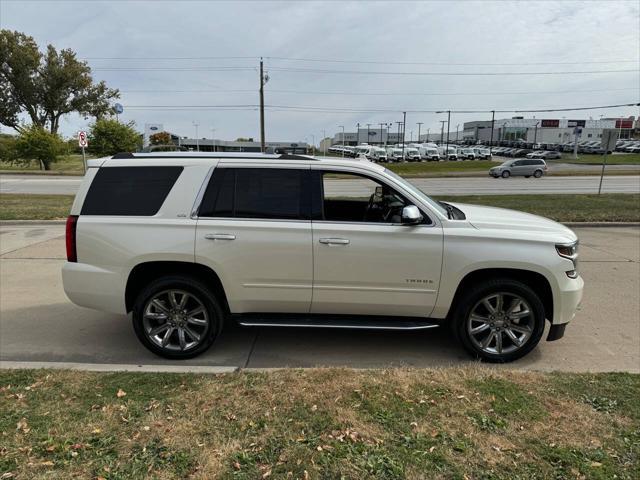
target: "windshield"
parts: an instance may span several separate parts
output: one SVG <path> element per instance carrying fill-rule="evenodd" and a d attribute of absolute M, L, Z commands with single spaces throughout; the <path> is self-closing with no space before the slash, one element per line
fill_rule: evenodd
<path fill-rule="evenodd" d="M 447 210 L 439 203 L 435 200 L 432 199 L 414 185 L 405 179 L 390 170 L 385 168 L 384 172 L 390 176 L 400 184 L 407 190 L 417 197 L 424 201 L 444 216 L 448 216 Z"/>

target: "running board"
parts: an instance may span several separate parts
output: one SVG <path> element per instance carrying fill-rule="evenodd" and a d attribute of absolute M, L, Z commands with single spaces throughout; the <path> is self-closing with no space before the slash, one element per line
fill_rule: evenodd
<path fill-rule="evenodd" d="M 412 331 L 429 329 L 439 327 L 439 324 L 421 318 L 407 317 L 382 317 L 318 315 L 302 316 L 283 314 L 238 314 L 231 316 L 239 325 L 253 327 L 282 327 L 315 328 L 359 329 L 374 330 Z"/>

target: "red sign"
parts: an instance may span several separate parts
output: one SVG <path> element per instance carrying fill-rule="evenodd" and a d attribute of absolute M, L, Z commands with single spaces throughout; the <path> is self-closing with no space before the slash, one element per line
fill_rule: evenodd
<path fill-rule="evenodd" d="M 559 120 L 555 120 L 551 119 L 545 120 L 543 119 L 541 122 L 541 127 L 546 128 L 555 128 L 559 127 Z"/>
<path fill-rule="evenodd" d="M 625 129 L 629 129 L 633 128 L 633 121 L 631 120 L 618 119 L 616 122 L 615 128 L 620 129 L 620 128 Z"/>
<path fill-rule="evenodd" d="M 87 134 L 83 131 L 79 131 L 81 132 L 78 132 L 78 141 L 79 147 L 80 147 L 84 148 L 88 146 Z"/>

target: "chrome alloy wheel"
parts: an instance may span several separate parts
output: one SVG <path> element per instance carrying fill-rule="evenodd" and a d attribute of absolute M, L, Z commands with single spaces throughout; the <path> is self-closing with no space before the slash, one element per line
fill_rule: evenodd
<path fill-rule="evenodd" d="M 507 354 L 516 351 L 524 346 L 532 335 L 535 325 L 535 317 L 529 304 L 520 296 L 512 293 L 498 292 L 487 296 L 476 303 L 468 317 L 466 326 L 471 340 L 476 347 L 489 354 Z"/>
<path fill-rule="evenodd" d="M 191 349 L 199 345 L 204 338 L 210 323 L 208 314 L 204 305 L 194 294 L 181 290 L 170 289 L 160 292 L 151 298 L 144 307 L 143 320 L 144 332 L 153 343 L 164 349 L 175 351 L 183 351 Z"/>

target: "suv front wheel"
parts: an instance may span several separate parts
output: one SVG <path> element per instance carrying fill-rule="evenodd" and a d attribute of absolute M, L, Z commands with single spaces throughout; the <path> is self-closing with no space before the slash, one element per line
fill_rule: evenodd
<path fill-rule="evenodd" d="M 528 286 L 518 281 L 506 278 L 492 280 L 473 286 L 463 294 L 453 315 L 454 328 L 457 337 L 465 348 L 475 357 L 486 361 L 499 363 L 512 361 L 522 357 L 534 349 L 541 339 L 544 329 L 545 316 L 543 304 L 537 294 Z"/>
<path fill-rule="evenodd" d="M 214 342 L 221 330 L 224 316 L 218 301 L 208 288 L 196 279 L 185 276 L 167 276 L 155 280 L 140 292 L 133 307 L 133 324 L 136 335 L 146 348 L 158 355 L 172 359 L 185 359 L 195 357 L 208 349 Z"/>

